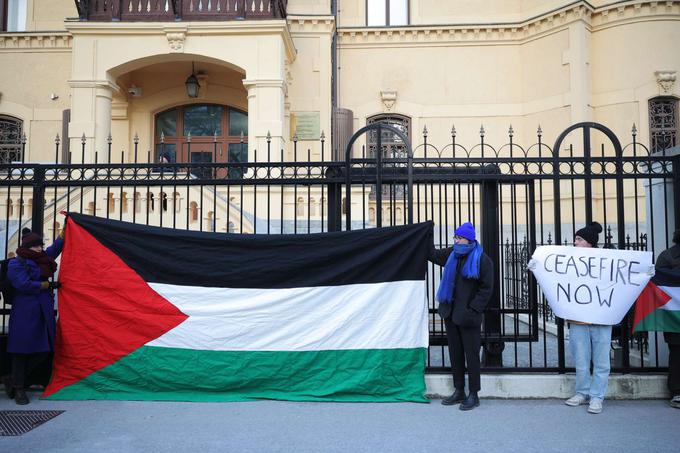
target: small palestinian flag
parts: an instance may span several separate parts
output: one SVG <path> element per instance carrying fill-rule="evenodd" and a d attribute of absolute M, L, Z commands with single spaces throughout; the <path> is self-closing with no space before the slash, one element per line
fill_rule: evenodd
<path fill-rule="evenodd" d="M 651 331 L 680 332 L 680 270 L 657 269 L 656 274 L 649 282 L 637 300 L 633 328 L 633 332 Z"/>
<path fill-rule="evenodd" d="M 48 399 L 172 400 L 179 401 L 238 401 L 264 399 L 307 401 L 425 401 L 424 371 L 428 339 L 425 275 L 428 245 L 431 241 L 432 224 L 306 235 L 242 235 L 178 231 L 72 214 L 69 218 L 60 274 L 59 315 L 53 377 L 44 394 Z"/>

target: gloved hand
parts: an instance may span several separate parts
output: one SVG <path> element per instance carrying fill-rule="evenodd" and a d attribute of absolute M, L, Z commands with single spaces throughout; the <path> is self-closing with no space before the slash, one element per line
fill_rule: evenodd
<path fill-rule="evenodd" d="M 655 276 L 655 267 L 654 265 L 650 265 L 647 270 L 647 274 L 650 278 Z"/>
<path fill-rule="evenodd" d="M 41 283 L 41 288 L 42 290 L 46 290 L 48 289 L 53 290 L 58 288 L 61 287 L 61 283 L 57 281 L 52 282 L 48 281 L 44 281 L 42 282 Z"/>
<path fill-rule="evenodd" d="M 538 264 L 538 260 L 531 258 L 528 264 L 527 265 L 527 269 L 532 271 L 535 270 Z"/>

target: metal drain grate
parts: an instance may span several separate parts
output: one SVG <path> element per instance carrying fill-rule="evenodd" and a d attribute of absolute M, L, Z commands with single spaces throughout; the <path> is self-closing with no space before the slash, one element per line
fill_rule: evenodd
<path fill-rule="evenodd" d="M 0 436 L 19 436 L 29 431 L 59 415 L 65 411 L 58 410 L 38 410 L 28 411 L 11 410 L 7 411 L 0 411 Z"/>

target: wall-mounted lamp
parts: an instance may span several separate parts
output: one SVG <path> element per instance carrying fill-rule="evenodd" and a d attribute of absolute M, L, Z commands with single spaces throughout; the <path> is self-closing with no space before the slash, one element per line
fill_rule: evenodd
<path fill-rule="evenodd" d="M 200 85 L 198 79 L 195 74 L 194 65 L 192 61 L 192 73 L 187 79 L 185 83 L 187 95 L 191 98 L 197 98 L 199 93 Z"/>

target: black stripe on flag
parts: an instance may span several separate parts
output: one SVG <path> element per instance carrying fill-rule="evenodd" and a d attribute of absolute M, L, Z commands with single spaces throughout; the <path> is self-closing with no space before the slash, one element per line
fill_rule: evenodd
<path fill-rule="evenodd" d="M 425 279 L 428 252 L 432 239 L 433 222 L 427 222 L 411 225 L 340 232 L 293 235 L 250 235 L 200 232 L 154 227 L 71 213 L 70 218 L 118 256 L 148 282 L 192 286 L 238 288 L 286 288 L 341 285 Z"/>
<path fill-rule="evenodd" d="M 656 269 L 654 277 L 652 277 L 651 281 L 658 286 L 664 286 L 675 287 L 680 286 L 680 270 L 670 269 L 664 268 Z"/>

